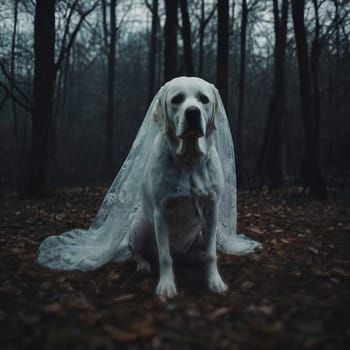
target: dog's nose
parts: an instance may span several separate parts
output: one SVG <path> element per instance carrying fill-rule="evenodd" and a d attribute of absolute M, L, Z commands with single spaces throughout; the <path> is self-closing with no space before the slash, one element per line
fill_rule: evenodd
<path fill-rule="evenodd" d="M 200 109 L 194 106 L 190 106 L 192 107 L 187 108 L 185 112 L 185 116 L 187 121 L 190 125 L 198 125 L 198 124 L 200 121 L 201 112 Z"/>

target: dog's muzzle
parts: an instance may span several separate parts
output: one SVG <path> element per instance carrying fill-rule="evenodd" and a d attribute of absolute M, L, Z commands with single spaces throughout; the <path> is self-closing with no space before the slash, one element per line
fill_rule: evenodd
<path fill-rule="evenodd" d="M 182 133 L 180 137 L 182 138 L 191 136 L 194 137 L 202 137 L 204 134 L 201 112 L 199 108 L 194 106 L 187 108 L 185 112 L 185 129 L 183 133 Z"/>

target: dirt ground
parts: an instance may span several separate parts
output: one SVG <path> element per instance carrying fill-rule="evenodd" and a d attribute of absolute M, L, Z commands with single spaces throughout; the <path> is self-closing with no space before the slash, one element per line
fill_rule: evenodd
<path fill-rule="evenodd" d="M 105 192 L 105 188 L 78 188 L 59 192 L 46 199 L 38 200 L 23 199 L 12 194 L 0 196 L 0 349 L 68 349 L 256 349 L 350 349 L 350 203 L 316 202 L 289 192 L 277 193 L 239 193 L 238 230 L 261 242 L 264 246 L 260 252 L 245 256 L 220 256 L 220 270 L 230 289 L 225 296 L 213 295 L 207 291 L 203 266 L 176 266 L 175 272 L 179 296 L 170 300 L 159 300 L 154 294 L 158 273 L 144 274 L 136 273 L 134 262 L 120 264 L 110 263 L 94 272 L 56 272 L 39 266 L 35 260 L 39 243 L 44 237 L 78 227 L 88 227 L 96 212 Z"/>

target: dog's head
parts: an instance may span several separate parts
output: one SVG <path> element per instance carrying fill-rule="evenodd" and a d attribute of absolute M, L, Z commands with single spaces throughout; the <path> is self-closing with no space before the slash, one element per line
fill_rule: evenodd
<path fill-rule="evenodd" d="M 218 93 L 216 88 L 211 84 L 199 78 L 191 77 L 180 77 L 172 80 L 167 83 L 161 88 L 155 109 L 154 118 L 163 130 L 167 131 L 170 136 L 177 139 L 178 143 L 183 145 L 198 139 L 199 147 L 204 144 L 215 128 L 215 121 L 217 112 L 218 100 Z"/>

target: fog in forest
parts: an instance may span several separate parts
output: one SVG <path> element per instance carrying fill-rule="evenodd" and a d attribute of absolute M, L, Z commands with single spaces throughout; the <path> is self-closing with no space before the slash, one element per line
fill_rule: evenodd
<path fill-rule="evenodd" d="M 120 168 L 136 135 L 151 99 L 164 82 L 181 75 L 197 76 L 216 84 L 224 101 L 234 139 L 238 173 L 238 189 L 301 187 L 316 198 L 326 198 L 329 193 L 346 195 L 350 184 L 350 20 L 350 2 L 342 0 L 312 0 L 303 1 L 271 0 L 261 1 L 158 0 L 138 1 L 112 0 L 39 0 L 35 1 L 2 0 L 0 8 L 0 191 L 13 190 L 31 195 L 42 195 L 55 188 L 110 183 Z"/>

